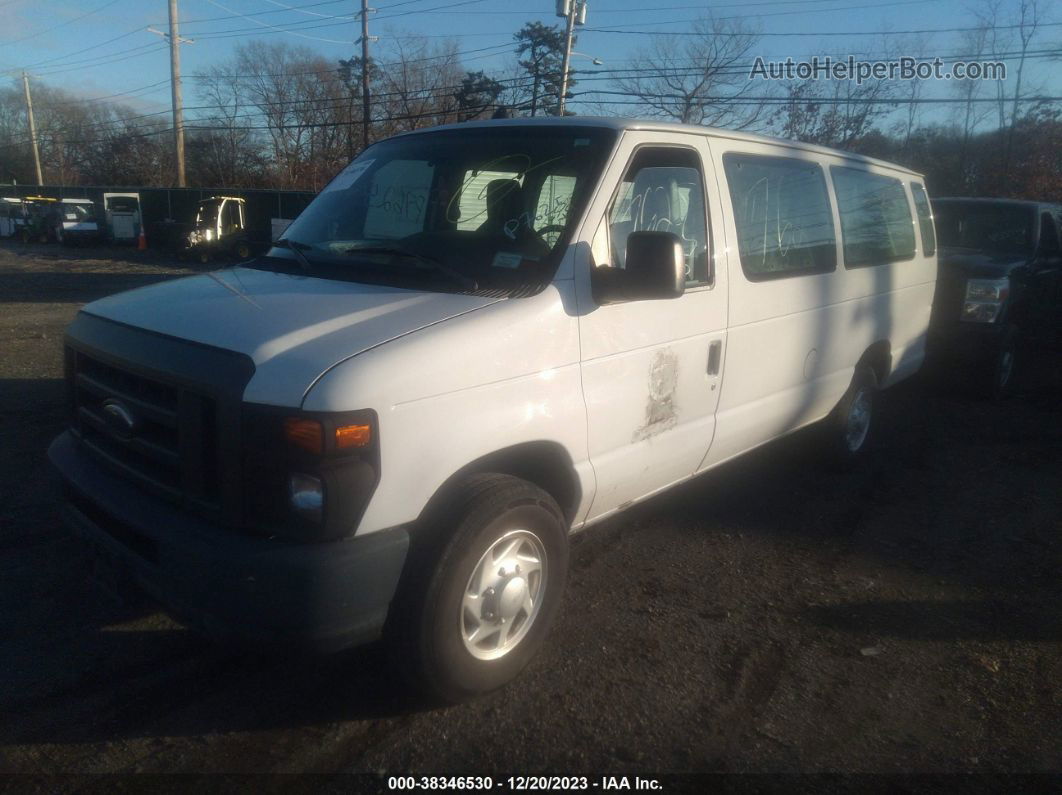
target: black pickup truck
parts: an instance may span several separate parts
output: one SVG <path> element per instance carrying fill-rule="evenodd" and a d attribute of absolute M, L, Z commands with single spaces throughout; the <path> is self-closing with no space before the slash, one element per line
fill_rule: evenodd
<path fill-rule="evenodd" d="M 948 360 L 972 368 L 979 391 L 995 400 L 1006 395 L 1012 386 L 1021 337 L 1057 340 L 1062 323 L 1062 250 L 1059 238 L 1059 226 L 1062 222 L 1062 205 L 1020 200 L 985 198 L 938 198 L 931 201 L 939 243 L 938 281 L 930 329 L 930 350 L 939 360 Z"/>

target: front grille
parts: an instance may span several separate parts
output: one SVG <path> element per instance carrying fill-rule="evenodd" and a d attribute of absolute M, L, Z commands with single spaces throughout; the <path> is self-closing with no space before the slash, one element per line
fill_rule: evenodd
<path fill-rule="evenodd" d="M 88 449 L 107 465 L 146 490 L 193 507 L 211 510 L 218 508 L 219 493 L 217 427 L 217 407 L 212 397 L 108 363 L 77 350 L 70 350 L 69 373 L 73 407 L 73 427 Z M 131 429 L 118 415 L 134 420 Z"/>

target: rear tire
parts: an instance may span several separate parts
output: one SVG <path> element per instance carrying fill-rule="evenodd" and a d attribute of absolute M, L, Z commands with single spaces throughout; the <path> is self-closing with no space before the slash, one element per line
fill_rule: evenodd
<path fill-rule="evenodd" d="M 393 614 L 394 648 L 402 668 L 415 687 L 435 700 L 453 704 L 494 690 L 515 679 L 541 646 L 563 597 L 568 565 L 568 536 L 562 513 L 551 496 L 532 484 L 509 475 L 489 474 L 470 477 L 444 509 L 435 512 L 439 519 L 416 539 L 400 607 Z"/>
<path fill-rule="evenodd" d="M 251 250 L 250 245 L 246 242 L 241 241 L 237 243 L 234 249 L 234 254 L 237 260 L 242 262 L 251 258 Z"/>
<path fill-rule="evenodd" d="M 826 431 L 828 435 L 827 448 L 833 463 L 840 465 L 848 464 L 862 456 L 866 450 L 873 431 L 877 405 L 878 383 L 874 370 L 866 365 L 858 365 L 849 388 L 827 420 Z"/>

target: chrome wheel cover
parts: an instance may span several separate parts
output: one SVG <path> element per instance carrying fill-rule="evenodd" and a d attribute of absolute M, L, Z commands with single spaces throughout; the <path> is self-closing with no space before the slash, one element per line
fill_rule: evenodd
<path fill-rule="evenodd" d="M 1001 389 L 1006 388 L 1010 381 L 1012 376 L 1014 364 L 1014 353 L 1010 350 L 1005 350 L 1002 354 L 999 367 L 999 386 Z"/>
<path fill-rule="evenodd" d="M 872 403 L 870 393 L 862 388 L 855 397 L 850 406 L 846 423 L 845 441 L 849 451 L 854 453 L 861 449 L 866 440 L 870 427 L 872 412 Z"/>
<path fill-rule="evenodd" d="M 474 568 L 464 590 L 460 607 L 459 628 L 465 649 L 474 657 L 481 660 L 494 660 L 506 655 L 521 642 L 537 618 L 545 592 L 547 565 L 544 545 L 538 537 L 529 531 L 519 529 L 506 532 L 491 544 Z"/>

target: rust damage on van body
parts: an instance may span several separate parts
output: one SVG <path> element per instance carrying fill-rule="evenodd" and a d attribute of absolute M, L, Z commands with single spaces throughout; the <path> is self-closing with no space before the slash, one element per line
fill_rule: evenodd
<path fill-rule="evenodd" d="M 650 367 L 645 425 L 637 429 L 633 437 L 633 441 L 641 441 L 675 426 L 677 422 L 677 408 L 675 401 L 678 379 L 678 357 L 669 349 L 662 349 L 655 354 Z"/>

